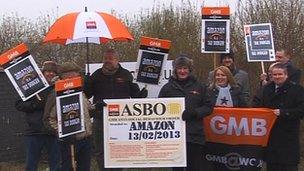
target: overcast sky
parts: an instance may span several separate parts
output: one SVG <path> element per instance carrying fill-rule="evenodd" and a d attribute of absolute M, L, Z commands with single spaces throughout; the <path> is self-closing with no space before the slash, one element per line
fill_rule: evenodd
<path fill-rule="evenodd" d="M 142 11 L 149 9 L 154 5 L 161 5 L 163 4 L 168 5 L 172 2 L 176 5 L 180 5 L 182 0 L 0 0 L 0 7 L 1 5 L 0 15 L 13 15 L 11 14 L 16 13 L 20 16 L 29 18 L 34 19 L 42 15 L 49 14 L 53 14 L 59 17 L 69 12 L 84 11 L 84 6 L 88 7 L 89 11 L 94 11 L 111 12 L 111 10 L 115 10 L 119 14 L 137 14 Z M 190 0 L 191 2 L 195 3 L 198 7 L 203 5 L 207 6 L 211 6 L 226 5 L 229 3 L 232 8 L 237 0 Z M 187 2 L 188 0 L 184 0 L 182 1 Z"/>

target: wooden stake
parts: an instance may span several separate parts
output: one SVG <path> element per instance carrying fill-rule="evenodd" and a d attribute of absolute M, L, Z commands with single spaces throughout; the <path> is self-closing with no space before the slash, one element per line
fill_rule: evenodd
<path fill-rule="evenodd" d="M 217 59 L 217 56 L 215 52 L 213 55 L 213 69 L 216 69 L 217 61 L 216 57 Z"/>
<path fill-rule="evenodd" d="M 265 74 L 265 70 L 264 63 L 262 60 L 261 63 L 262 73 Z"/>
<path fill-rule="evenodd" d="M 76 167 L 75 154 L 74 144 L 71 144 L 70 148 L 71 150 L 71 157 L 72 167 L 73 171 L 76 171 Z"/>
<path fill-rule="evenodd" d="M 40 96 L 38 95 L 40 94 L 36 94 L 36 98 L 40 101 L 42 100 Z"/>

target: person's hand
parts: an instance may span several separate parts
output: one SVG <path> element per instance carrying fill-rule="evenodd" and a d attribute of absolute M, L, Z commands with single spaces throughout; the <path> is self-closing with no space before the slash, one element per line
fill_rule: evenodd
<path fill-rule="evenodd" d="M 197 112 L 195 110 L 191 109 L 187 109 L 183 111 L 182 116 L 182 120 L 185 120 L 183 121 L 188 120 L 193 120 L 197 118 Z"/>
<path fill-rule="evenodd" d="M 148 90 L 144 87 L 145 88 L 142 88 L 138 94 L 138 97 L 142 98 L 146 98 L 148 94 Z"/>
<path fill-rule="evenodd" d="M 279 116 L 280 114 L 280 109 L 274 109 L 273 112 L 275 115 Z"/>
<path fill-rule="evenodd" d="M 100 111 L 103 111 L 103 107 L 107 106 L 107 104 L 102 100 L 99 101 L 95 103 L 95 108 Z"/>
<path fill-rule="evenodd" d="M 261 75 L 260 73 L 260 79 L 261 81 L 265 80 L 266 82 L 267 78 L 267 74 L 266 73 L 262 73 Z"/>

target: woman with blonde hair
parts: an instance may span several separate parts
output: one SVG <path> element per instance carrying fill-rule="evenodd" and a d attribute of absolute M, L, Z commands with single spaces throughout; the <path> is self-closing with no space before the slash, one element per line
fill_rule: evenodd
<path fill-rule="evenodd" d="M 210 85 L 207 91 L 207 93 L 210 99 L 211 99 L 211 103 L 215 106 L 230 107 L 244 107 L 248 106 L 243 96 L 239 87 L 236 83 L 231 72 L 230 71 L 226 66 L 219 66 L 221 67 L 217 67 L 214 71 L 214 76 L 213 81 Z"/>

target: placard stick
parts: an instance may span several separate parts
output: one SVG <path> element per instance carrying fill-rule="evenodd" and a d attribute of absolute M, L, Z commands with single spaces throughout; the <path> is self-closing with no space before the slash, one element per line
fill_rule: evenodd
<path fill-rule="evenodd" d="M 74 144 L 72 144 L 70 145 L 71 153 L 71 157 L 72 167 L 73 171 L 76 171 L 76 167 L 75 154 Z"/>
<path fill-rule="evenodd" d="M 38 95 L 40 94 L 36 94 L 36 98 L 40 101 L 42 100 L 40 96 Z"/>
<path fill-rule="evenodd" d="M 261 63 L 262 73 L 265 74 L 265 70 L 264 63 L 262 60 Z"/>
<path fill-rule="evenodd" d="M 215 52 L 213 55 L 213 69 L 217 68 L 216 67 L 217 59 L 216 60 L 217 56 Z"/>

